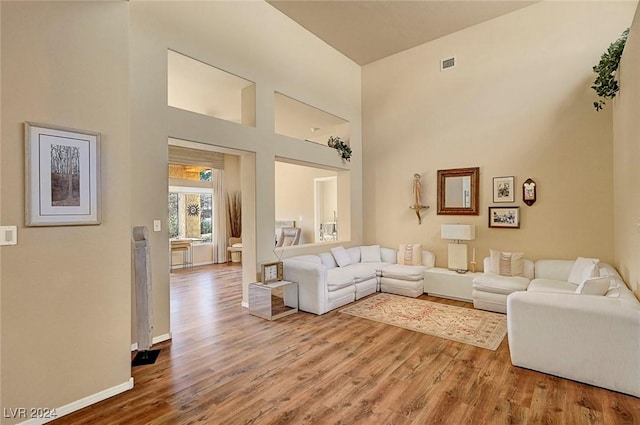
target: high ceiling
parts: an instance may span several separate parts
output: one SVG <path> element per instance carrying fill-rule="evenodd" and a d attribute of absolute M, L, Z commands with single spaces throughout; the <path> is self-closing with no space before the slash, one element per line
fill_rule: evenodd
<path fill-rule="evenodd" d="M 474 0 L 461 1 L 453 0 L 436 1 L 428 0 L 378 0 L 266 0 L 272 5 L 299 24 L 360 65 L 364 65 L 446 35 L 530 5 L 537 1 L 501 0 L 494 1 Z"/>

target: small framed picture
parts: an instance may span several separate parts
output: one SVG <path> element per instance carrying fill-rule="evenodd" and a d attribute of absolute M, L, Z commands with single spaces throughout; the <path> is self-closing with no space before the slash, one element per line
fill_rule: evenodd
<path fill-rule="evenodd" d="M 520 228 L 520 207 L 495 207 L 489 207 L 489 228 Z"/>
<path fill-rule="evenodd" d="M 493 177 L 493 203 L 500 203 L 515 202 L 515 189 L 514 184 L 515 180 L 514 176 L 506 176 L 502 177 Z"/>
<path fill-rule="evenodd" d="M 25 127 L 25 177 L 26 181 L 25 212 L 25 226 L 100 225 L 100 133 L 26 122 Z"/>

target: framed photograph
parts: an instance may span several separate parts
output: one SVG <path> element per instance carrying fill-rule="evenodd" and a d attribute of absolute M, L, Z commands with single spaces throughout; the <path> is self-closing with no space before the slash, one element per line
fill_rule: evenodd
<path fill-rule="evenodd" d="M 520 207 L 489 207 L 489 228 L 520 228 Z"/>
<path fill-rule="evenodd" d="M 25 226 L 100 225 L 100 133 L 26 122 L 25 127 L 25 179 L 26 183 L 25 206 Z"/>
<path fill-rule="evenodd" d="M 523 202 L 529 206 L 536 202 L 536 196 L 537 198 L 536 189 L 536 185 L 535 181 L 529 178 L 523 183 Z"/>
<path fill-rule="evenodd" d="M 493 203 L 500 203 L 515 202 L 515 190 L 514 183 L 515 179 L 514 176 L 507 176 L 503 177 L 493 177 Z"/>
<path fill-rule="evenodd" d="M 267 263 L 262 264 L 262 280 L 261 278 L 262 283 L 269 283 L 283 280 L 283 261 L 277 261 L 279 262 Z"/>

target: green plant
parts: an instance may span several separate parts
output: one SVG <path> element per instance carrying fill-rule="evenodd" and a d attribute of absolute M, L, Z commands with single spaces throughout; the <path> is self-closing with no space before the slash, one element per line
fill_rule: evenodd
<path fill-rule="evenodd" d="M 599 96 L 604 99 L 613 99 L 619 90 L 619 84 L 615 77 L 616 72 L 619 66 L 621 56 L 625 46 L 629 32 L 628 27 L 615 42 L 611 43 L 607 51 L 603 53 L 598 64 L 593 67 L 593 72 L 597 74 L 594 84 L 591 88 L 594 89 Z M 592 103 L 597 112 L 602 109 L 605 103 L 603 99 Z"/>
<path fill-rule="evenodd" d="M 343 141 L 342 141 L 340 137 L 336 137 L 330 136 L 327 143 L 329 147 L 335 148 L 338 152 L 343 160 L 350 161 L 351 156 L 352 152 L 351 148 Z"/>

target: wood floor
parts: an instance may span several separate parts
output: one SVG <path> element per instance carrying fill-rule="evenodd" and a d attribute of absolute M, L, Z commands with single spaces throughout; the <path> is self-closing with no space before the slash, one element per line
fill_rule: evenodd
<path fill-rule="evenodd" d="M 134 389 L 57 420 L 58 424 L 409 424 L 640 424 L 640 399 L 512 366 L 506 338 L 496 352 L 334 312 L 319 316 L 300 312 L 271 322 L 250 315 L 241 307 L 240 270 L 237 266 L 221 265 L 172 274 L 171 291 L 172 340 L 153 347 L 162 349 L 157 364 L 133 368 Z M 423 296 L 427 299 L 471 308 L 471 304 Z"/>

